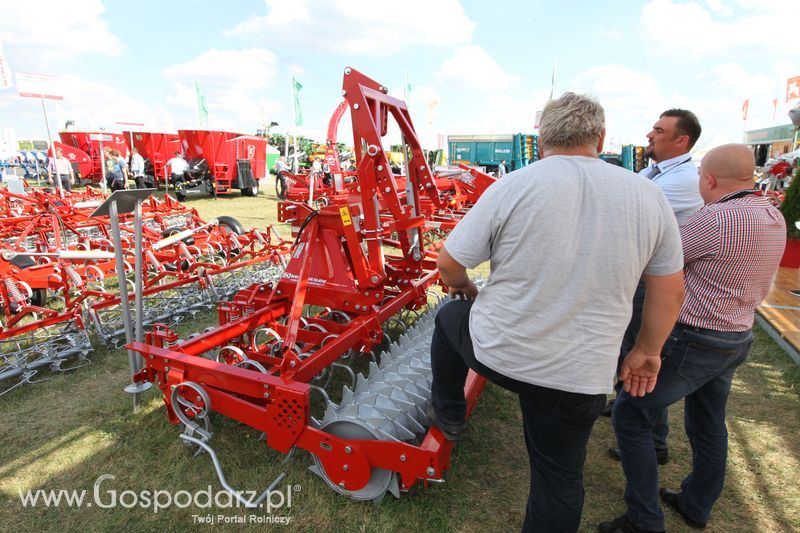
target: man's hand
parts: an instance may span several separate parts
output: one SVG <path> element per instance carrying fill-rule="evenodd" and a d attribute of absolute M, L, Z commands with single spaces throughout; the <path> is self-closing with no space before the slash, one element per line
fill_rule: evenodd
<path fill-rule="evenodd" d="M 448 293 L 452 299 L 458 299 L 473 300 L 477 297 L 478 289 L 474 282 L 468 279 L 468 283 L 462 287 L 448 287 Z"/>
<path fill-rule="evenodd" d="M 628 354 L 623 361 L 619 378 L 623 383 L 623 389 L 633 397 L 639 397 L 644 395 L 653 391 L 656 385 L 657 377 L 661 364 L 661 358 L 660 353 L 650 354 L 644 352 L 636 345 Z"/>

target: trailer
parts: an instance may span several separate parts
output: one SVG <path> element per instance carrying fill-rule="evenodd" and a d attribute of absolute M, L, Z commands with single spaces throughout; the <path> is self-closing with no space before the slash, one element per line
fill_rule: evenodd
<path fill-rule="evenodd" d="M 501 162 L 506 161 L 508 171 L 519 169 L 539 159 L 538 148 L 538 135 L 518 133 L 516 134 L 488 135 L 456 135 L 448 136 L 449 158 L 449 164 L 455 166 L 461 164 L 482 167 L 488 172 L 496 172 Z"/>
<path fill-rule="evenodd" d="M 243 196 L 257 196 L 261 179 L 267 176 L 266 153 L 267 139 L 260 136 L 249 136 L 231 132 L 206 130 L 179 130 L 178 134 L 180 139 L 182 148 L 190 167 L 184 178 L 174 184 L 177 198 L 181 200 L 190 195 L 211 194 L 215 197 L 220 194 L 229 194 L 235 189 L 240 189 Z"/>
<path fill-rule="evenodd" d="M 181 151 L 181 142 L 178 133 L 148 132 L 133 132 L 125 131 L 124 136 L 131 144 L 130 148 L 136 148 L 145 161 L 145 182 L 148 187 L 158 187 L 160 178 L 164 180 L 160 184 L 165 184 L 168 177 L 166 173 L 166 164 L 176 152 Z"/>
<path fill-rule="evenodd" d="M 124 135 L 120 133 L 101 131 L 61 131 L 59 135 L 61 142 L 85 153 L 91 160 L 91 169 L 88 174 L 83 174 L 78 178 L 78 182 L 88 182 L 92 184 L 97 184 L 103 181 L 105 173 L 102 167 L 102 152 L 105 147 L 109 147 L 120 152 L 124 158 L 129 159 L 130 151 Z"/>

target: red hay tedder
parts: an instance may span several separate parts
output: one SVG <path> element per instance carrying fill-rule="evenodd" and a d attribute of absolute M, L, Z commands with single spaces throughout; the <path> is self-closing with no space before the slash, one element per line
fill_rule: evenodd
<path fill-rule="evenodd" d="M 264 432 L 266 445 L 285 454 L 299 447 L 313 455 L 313 469 L 333 490 L 357 500 L 381 500 L 388 491 L 396 496 L 419 483 L 440 482 L 449 464 L 452 445 L 437 428 L 432 428 L 425 411 L 430 400 L 431 373 L 429 348 L 435 312 L 442 299 L 435 263 L 442 236 L 463 217 L 465 208 L 490 184 L 480 175 L 466 176 L 463 188 L 455 178 L 436 179 L 426 162 L 405 103 L 388 95 L 386 87 L 348 67 L 343 74 L 343 94 L 351 115 L 357 166 L 352 185 L 318 209 L 296 202 L 280 202 L 278 218 L 291 224 L 295 239 L 288 264 L 278 282 L 254 284 L 218 306 L 220 326 L 183 340 L 165 326 L 147 333 L 146 342 L 127 345 L 142 356 L 146 366 L 133 377 L 136 383 L 152 382 L 162 390 L 170 422 L 184 426 L 180 439 L 210 453 L 222 484 L 229 490 L 210 442 L 212 411 Z M 395 121 L 404 140 L 407 176 L 393 175 L 383 143 L 389 121 Z M 484 379 L 471 372 L 465 390 L 470 413 L 484 386 Z M 328 391 L 337 378 L 346 382 L 337 404 Z M 234 495 L 246 506 L 257 506 L 266 492 L 257 500 Z M 390 332 L 402 333 L 396 343 L 386 341 Z M 353 368 L 361 364 L 367 369 L 357 375 Z"/>

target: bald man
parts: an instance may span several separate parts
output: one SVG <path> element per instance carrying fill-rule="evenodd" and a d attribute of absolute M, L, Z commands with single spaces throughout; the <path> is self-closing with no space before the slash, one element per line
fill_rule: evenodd
<path fill-rule="evenodd" d="M 702 160 L 699 171 L 699 189 L 705 205 L 681 226 L 686 294 L 677 322 L 662 351 L 662 364 L 655 389 L 651 394 L 635 398 L 623 391 L 617 399 L 612 418 L 627 482 L 625 497 L 627 513 L 616 519 L 599 525 L 602 532 L 664 531 L 664 516 L 659 506 L 659 497 L 691 527 L 705 528 L 712 508 L 723 488 L 727 455 L 727 433 L 725 423 L 725 408 L 735 369 L 746 359 L 751 343 L 755 309 L 766 296 L 780 261 L 786 238 L 785 223 L 781 214 L 767 199 L 753 194 L 754 159 L 752 151 L 744 145 L 730 144 L 712 149 Z M 658 471 L 651 431 L 663 409 L 685 397 L 685 428 L 693 453 L 692 470 L 684 480 L 679 491 L 658 487 Z"/>

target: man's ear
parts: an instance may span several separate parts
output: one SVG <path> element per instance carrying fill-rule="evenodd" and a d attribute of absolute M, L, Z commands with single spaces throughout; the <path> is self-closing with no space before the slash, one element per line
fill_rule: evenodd
<path fill-rule="evenodd" d="M 711 190 L 715 189 L 718 184 L 718 183 L 717 179 L 710 173 L 703 176 L 703 179 L 706 180 L 707 190 Z"/>
<path fill-rule="evenodd" d="M 603 151 L 605 136 L 606 136 L 606 132 L 605 128 L 603 128 L 600 135 L 598 142 L 597 150 L 598 156 Z"/>

